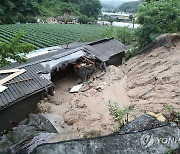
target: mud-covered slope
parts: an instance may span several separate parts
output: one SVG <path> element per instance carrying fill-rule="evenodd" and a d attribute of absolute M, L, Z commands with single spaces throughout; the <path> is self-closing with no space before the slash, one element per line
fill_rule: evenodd
<path fill-rule="evenodd" d="M 56 86 L 56 92 L 54 96 L 45 101 L 39 102 L 39 115 L 31 115 L 8 135 L 0 138 L 0 153 L 32 153 L 63 153 L 81 153 L 85 154 L 98 153 L 156 153 L 167 153 L 172 150 L 179 151 L 180 144 L 179 140 L 180 134 L 179 125 L 162 120 L 163 114 L 167 109 L 167 105 L 173 107 L 176 111 L 180 112 L 180 41 L 176 39 L 168 39 L 168 37 L 163 38 L 163 40 L 171 40 L 166 47 L 162 44 L 167 44 L 160 40 L 161 44 L 152 43 L 149 51 L 136 56 L 128 61 L 124 64 L 118 67 L 112 66 L 107 67 L 106 72 L 98 72 L 86 83 L 83 86 L 79 92 L 72 94 L 67 90 L 76 84 L 75 78 L 70 75 L 66 75 L 65 77 L 54 82 Z M 134 110 L 130 114 L 129 120 L 145 112 L 158 112 L 155 117 L 150 114 L 145 114 L 128 123 L 117 132 L 113 133 L 117 129 L 109 110 L 108 105 L 109 100 L 116 102 L 120 109 L 126 106 L 134 106 Z"/>
<path fill-rule="evenodd" d="M 40 111 L 44 115 L 48 115 L 49 119 L 53 124 L 51 116 L 61 117 L 65 123 L 72 128 L 63 131 L 67 132 L 68 139 L 78 138 L 82 138 L 85 132 L 94 131 L 99 133 L 94 136 L 101 135 L 106 135 L 115 131 L 115 124 L 111 115 L 110 114 L 107 101 L 116 102 L 120 108 L 124 108 L 126 106 L 134 106 L 134 110 L 130 115 L 129 120 L 135 119 L 133 118 L 146 112 L 159 112 L 164 113 L 166 104 L 171 105 L 177 112 L 180 108 L 179 104 L 180 102 L 180 42 L 176 39 L 172 39 L 175 35 L 169 39 L 169 36 L 163 35 L 156 43 L 152 43 L 149 51 L 136 56 L 128 61 L 124 64 L 118 67 L 112 66 L 108 66 L 104 75 L 100 71 L 82 87 L 80 92 L 73 94 L 69 93 L 68 89 L 77 84 L 74 78 L 75 77 L 67 75 L 62 79 L 58 79 L 55 83 L 56 88 L 55 89 L 56 92 L 54 97 L 44 103 L 39 104 Z M 56 129 L 61 131 L 61 123 L 57 124 Z M 65 140 L 60 135 L 61 140 Z M 166 44 L 166 47 L 162 46 Z"/>
<path fill-rule="evenodd" d="M 169 47 L 160 46 L 152 50 L 140 55 L 136 56 L 128 61 L 124 66 L 127 78 L 127 91 L 130 99 L 133 104 L 135 104 L 135 108 L 141 111 L 158 111 L 163 112 L 165 104 L 171 105 L 178 111 L 180 108 L 180 40 L 175 39 L 177 41 L 173 41 Z"/>

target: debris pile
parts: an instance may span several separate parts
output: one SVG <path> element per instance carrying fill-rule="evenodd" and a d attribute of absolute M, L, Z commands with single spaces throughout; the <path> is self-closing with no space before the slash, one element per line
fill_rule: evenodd
<path fill-rule="evenodd" d="M 71 126 L 71 131 L 76 131 L 81 138 L 86 131 L 94 131 L 98 132 L 97 134 L 105 135 L 114 132 L 114 122 L 109 112 L 108 105 L 108 101 L 117 102 L 119 107 L 123 108 L 127 106 L 133 106 L 134 108 L 132 115 L 129 119 L 133 119 L 133 116 L 137 116 L 143 114 L 144 112 L 165 113 L 165 105 L 172 105 L 175 111 L 179 111 L 180 93 L 179 89 L 180 83 L 179 84 L 180 72 L 180 61 L 179 63 L 180 55 L 179 53 L 180 49 L 180 42 L 176 41 L 171 42 L 171 46 L 168 47 L 160 46 L 151 51 L 137 56 L 131 59 L 124 64 L 118 67 L 112 66 L 108 66 L 105 72 L 97 72 L 83 85 L 78 93 L 69 94 L 71 93 L 67 90 L 77 84 L 74 78 L 68 76 L 56 82 L 55 96 L 50 98 L 49 102 L 39 104 L 42 112 L 47 105 L 49 109 L 45 111 L 44 114 L 57 114 L 63 118 L 66 124 Z M 71 138 L 74 138 L 72 134 Z"/>
<path fill-rule="evenodd" d="M 170 115 L 177 113 L 180 109 L 179 105 L 180 99 L 180 49 L 180 42 L 173 39 L 170 46 L 157 46 L 150 52 L 146 52 L 131 59 L 124 64 L 118 67 L 112 66 L 108 66 L 103 72 L 96 72 L 87 80 L 83 77 L 81 81 L 82 84 L 77 86 L 77 80 L 73 75 L 67 74 L 62 78 L 60 78 L 54 82 L 55 86 L 55 95 L 48 98 L 42 101 L 38 104 L 39 115 L 34 117 L 30 115 L 30 119 L 23 122 L 13 130 L 13 135 L 18 141 L 15 145 L 5 138 L 3 136 L 0 141 L 0 147 L 5 143 L 11 146 L 11 153 L 14 149 L 15 152 L 23 150 L 28 153 L 55 153 L 86 153 L 165 153 L 170 150 L 176 153 L 180 145 L 179 139 L 180 137 L 180 128 L 174 123 L 169 123 L 169 121 L 179 120 L 177 115 L 165 118 L 166 109 L 173 110 Z M 133 116 L 142 115 L 129 123 L 116 132 L 115 124 L 108 108 L 108 102 L 116 102 L 120 109 L 129 106 L 133 106 Z M 29 130 L 33 134 L 24 133 L 23 130 Z M 5 145 L 4 152 L 9 152 Z M 72 139 L 81 139 L 79 140 L 70 140 Z M 51 130 L 45 127 L 48 126 Z M 146 112 L 149 114 L 142 114 Z M 38 127 L 34 127 L 36 124 Z"/>
<path fill-rule="evenodd" d="M 69 93 L 68 89 L 76 84 L 76 82 L 73 77 L 68 76 L 60 80 L 55 83 L 57 85 L 55 91 L 56 91 L 55 96 L 49 98 L 49 100 L 41 102 L 39 105 L 40 112 L 44 115 L 49 114 L 53 115 L 56 114 L 62 117 L 67 125 L 71 126 L 71 131 L 76 133 L 81 137 L 86 136 L 87 132 L 97 132 L 92 135 L 94 136 L 105 135 L 114 132 L 114 124 L 113 120 L 111 116 L 107 105 L 109 101 L 117 102 L 120 107 L 124 107 L 130 105 L 130 102 L 126 94 L 125 87 L 126 89 L 124 74 L 120 69 L 114 66 L 110 66 L 106 68 L 106 72 L 97 73 L 92 76 L 83 86 L 78 93 Z M 71 138 L 75 138 L 71 133 Z"/>

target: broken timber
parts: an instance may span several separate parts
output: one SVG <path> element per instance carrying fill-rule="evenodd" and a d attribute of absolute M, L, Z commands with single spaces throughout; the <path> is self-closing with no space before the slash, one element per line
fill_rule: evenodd
<path fill-rule="evenodd" d="M 18 70 L 16 70 L 17 71 L 12 74 L 0 80 L 0 85 L 1 85 L 9 81 L 12 79 L 27 71 L 25 69 L 21 69 L 20 70 L 18 69 Z M 5 71 L 6 71 L 6 74 L 7 72 L 9 73 L 11 70 L 3 70 L 3 71 L 1 71 L 1 74 L 4 71 L 5 74 Z M 10 71 L 8 72 L 8 71 Z"/>

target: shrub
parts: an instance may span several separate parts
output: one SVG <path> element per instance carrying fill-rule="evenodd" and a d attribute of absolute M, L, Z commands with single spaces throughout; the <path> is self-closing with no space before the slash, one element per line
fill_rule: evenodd
<path fill-rule="evenodd" d="M 118 127 L 120 128 L 125 125 L 128 121 L 128 117 L 130 112 L 131 112 L 133 108 L 130 106 L 123 109 L 120 109 L 117 104 L 117 102 L 113 102 L 109 101 L 108 104 L 109 109 L 111 117 L 112 116 L 113 116 L 114 122 L 118 123 Z"/>
<path fill-rule="evenodd" d="M 79 23 L 86 24 L 89 22 L 88 19 L 89 18 L 83 15 L 82 14 L 79 18 Z"/>
<path fill-rule="evenodd" d="M 133 36 L 134 38 L 134 31 L 131 29 L 127 27 L 123 27 L 115 28 L 111 26 L 109 28 L 104 31 L 101 35 L 102 35 L 102 37 L 112 38 L 113 37 L 117 39 L 123 43 L 123 44 L 127 45 L 131 45 L 133 43 L 134 39 Z"/>

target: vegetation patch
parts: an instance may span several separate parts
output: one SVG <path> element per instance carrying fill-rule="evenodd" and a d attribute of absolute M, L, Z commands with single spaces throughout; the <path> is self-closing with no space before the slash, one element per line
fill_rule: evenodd
<path fill-rule="evenodd" d="M 105 27 L 94 25 L 74 25 L 70 24 L 66 25 L 60 24 L 20 24 L 18 25 L 0 25 L 0 41 L 3 42 L 9 42 L 12 37 L 14 37 L 14 34 L 18 32 L 20 30 L 24 30 L 25 34 L 20 40 L 22 43 L 27 42 L 25 43 L 30 43 L 34 45 L 36 49 L 59 45 L 67 44 L 69 43 L 81 41 L 82 42 L 89 41 L 93 41 L 101 38 L 101 33 L 107 28 Z"/>
<path fill-rule="evenodd" d="M 109 101 L 108 104 L 109 109 L 110 113 L 110 114 L 113 118 L 115 123 L 117 123 L 118 127 L 119 128 L 120 128 L 126 124 L 127 122 L 128 124 L 129 118 L 129 114 L 132 112 L 133 108 L 132 106 L 126 107 L 122 109 L 118 107 L 120 106 L 117 105 L 117 102 L 115 102 Z"/>
<path fill-rule="evenodd" d="M 174 107 L 171 105 L 165 104 L 164 107 L 165 111 L 167 111 L 167 113 L 165 115 L 166 119 L 170 122 L 175 122 L 179 127 L 180 125 L 180 112 L 175 111 Z"/>

